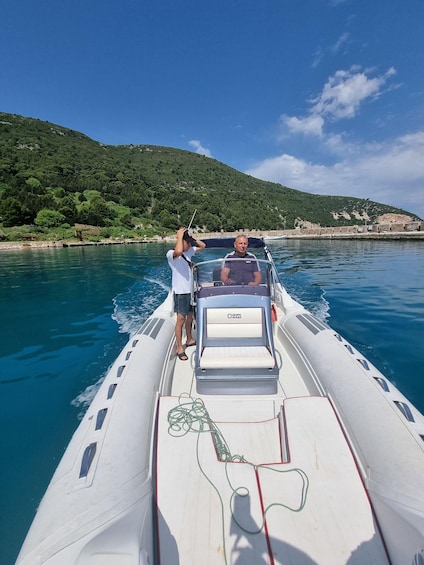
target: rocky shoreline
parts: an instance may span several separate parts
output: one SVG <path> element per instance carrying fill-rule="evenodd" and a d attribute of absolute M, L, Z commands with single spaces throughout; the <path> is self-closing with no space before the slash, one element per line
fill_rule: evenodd
<path fill-rule="evenodd" d="M 334 228 L 319 228 L 321 229 L 307 230 L 266 231 L 266 233 L 257 231 L 251 231 L 247 230 L 242 233 L 252 237 L 257 237 L 289 239 L 355 239 L 378 240 L 424 240 L 424 232 L 420 231 L 399 231 L 377 232 L 371 231 L 357 232 L 349 231 L 345 232 L 335 231 Z M 0 251 L 17 250 L 46 249 L 53 249 L 84 246 L 119 245 L 127 245 L 131 244 L 168 242 L 171 243 L 175 241 L 174 236 L 139 239 L 105 240 L 96 242 L 90 241 L 28 241 L 0 242 Z M 198 234 L 198 238 L 223 237 L 235 237 L 239 232 L 225 232 L 223 233 L 212 233 Z"/>

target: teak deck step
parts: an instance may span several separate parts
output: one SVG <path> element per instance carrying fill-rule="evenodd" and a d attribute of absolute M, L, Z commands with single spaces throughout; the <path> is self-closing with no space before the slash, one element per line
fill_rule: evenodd
<path fill-rule="evenodd" d="M 309 397 L 291 399 L 284 401 L 284 418 L 274 417 L 274 402 L 269 400 L 269 418 L 263 399 L 258 421 L 237 422 L 239 413 L 245 410 L 243 401 L 224 400 L 220 402 L 211 401 L 211 416 L 215 415 L 221 419 L 214 422 L 232 455 L 244 456 L 243 462 L 224 462 L 218 460 L 217 445 L 210 432 L 198 434 L 190 432 L 180 437 L 173 436 L 169 429 L 168 414 L 179 402 L 174 396 L 160 399 L 157 453 L 157 487 L 159 558 L 160 565 L 201 563 L 207 565 L 224 565 L 226 555 L 227 563 L 242 563 L 246 565 L 313 563 L 317 565 L 339 565 L 388 564 L 385 552 L 374 523 L 368 500 L 352 457 L 329 401 L 325 398 Z M 282 463 L 281 427 L 285 420 L 290 462 Z M 228 414 L 228 420 L 223 422 L 222 414 Z"/>

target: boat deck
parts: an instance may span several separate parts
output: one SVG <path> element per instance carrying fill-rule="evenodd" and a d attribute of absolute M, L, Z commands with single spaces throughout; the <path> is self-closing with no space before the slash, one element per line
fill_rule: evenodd
<path fill-rule="evenodd" d="M 367 496 L 341 429 L 328 399 L 321 397 L 302 397 L 285 399 L 282 404 L 277 397 L 225 397 L 213 396 L 193 401 L 187 398 L 171 396 L 160 398 L 157 446 L 157 483 L 159 563 L 165 565 L 176 563 L 180 565 L 263 564 L 343 565 L 388 564 L 386 554 L 375 524 Z"/>

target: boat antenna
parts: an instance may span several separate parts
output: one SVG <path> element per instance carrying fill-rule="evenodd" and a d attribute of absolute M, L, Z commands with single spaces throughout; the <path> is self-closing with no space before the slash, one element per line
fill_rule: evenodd
<path fill-rule="evenodd" d="M 191 227 L 193 221 L 196 213 L 197 211 L 197 209 L 195 209 L 191 218 L 189 225 L 187 229 L 187 231 L 189 231 Z"/>

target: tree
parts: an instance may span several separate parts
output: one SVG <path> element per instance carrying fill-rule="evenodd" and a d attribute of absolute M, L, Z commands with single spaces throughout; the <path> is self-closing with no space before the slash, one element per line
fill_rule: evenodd
<path fill-rule="evenodd" d="M 64 215 L 57 211 L 48 209 L 44 209 L 39 211 L 35 219 L 35 224 L 41 227 L 46 228 L 51 228 L 58 227 L 65 223 L 66 219 Z"/>
<path fill-rule="evenodd" d="M 179 223 L 175 215 L 171 215 L 167 210 L 162 210 L 155 219 L 162 225 L 173 229 L 178 229 L 179 225 Z"/>
<path fill-rule="evenodd" d="M 31 215 L 27 207 L 22 204 L 16 199 L 12 197 L 8 197 L 0 201 L 0 215 L 4 227 L 10 227 L 23 225 L 30 222 Z"/>
<path fill-rule="evenodd" d="M 79 209 L 77 218 L 79 223 L 101 226 L 102 227 L 106 225 L 115 218 L 116 214 L 113 209 L 109 207 L 105 200 L 101 197 L 96 195 L 88 202 L 83 204 L 83 206 Z"/>
<path fill-rule="evenodd" d="M 74 224 L 77 216 L 76 206 L 68 206 L 64 205 L 66 206 L 61 206 L 58 210 L 58 212 L 62 214 L 65 218 L 65 221 L 70 224 Z"/>
<path fill-rule="evenodd" d="M 125 226 L 126 227 L 131 228 L 133 227 L 132 216 L 130 212 L 126 212 L 120 216 L 119 219 L 119 225 Z"/>
<path fill-rule="evenodd" d="M 41 186 L 41 182 L 36 178 L 32 177 L 29 177 L 25 182 L 26 185 L 30 187 L 31 191 L 31 193 L 38 193 L 39 190 Z"/>

